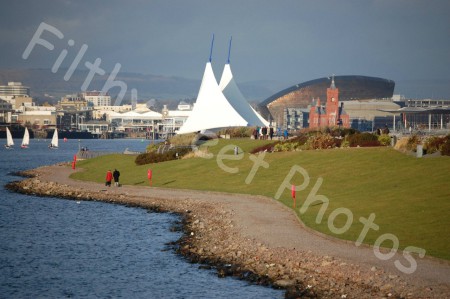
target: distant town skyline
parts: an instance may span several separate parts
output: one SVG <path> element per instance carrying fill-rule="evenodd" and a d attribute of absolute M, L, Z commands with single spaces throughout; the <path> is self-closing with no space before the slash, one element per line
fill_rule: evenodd
<path fill-rule="evenodd" d="M 261 0 L 239 1 L 174 0 L 140 1 L 84 1 L 60 0 L 24 1 L 4 0 L 0 12 L 0 68 L 39 68 L 52 69 L 63 77 L 66 73 L 60 70 L 69 68 L 81 50 L 85 52 L 78 68 L 86 70 L 85 63 L 96 64 L 107 73 L 113 73 L 119 63 L 120 71 L 178 77 L 200 80 L 210 53 L 211 36 L 216 35 L 212 57 L 215 76 L 219 80 L 228 55 L 228 43 L 232 35 L 231 64 L 236 82 L 275 81 L 286 87 L 302 82 L 332 75 L 361 75 L 385 78 L 396 82 L 395 93 L 411 97 L 435 97 L 450 98 L 450 17 L 450 2 L 446 0 L 422 1 L 415 0 L 323 1 L 302 0 L 276 1 Z M 23 58 L 24 52 L 42 21 L 62 32 L 63 37 L 45 31 L 41 37 L 55 47 L 51 50 L 38 44 Z"/>

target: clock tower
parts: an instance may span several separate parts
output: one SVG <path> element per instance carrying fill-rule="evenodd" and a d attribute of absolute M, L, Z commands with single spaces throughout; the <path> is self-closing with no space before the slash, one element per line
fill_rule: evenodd
<path fill-rule="evenodd" d="M 331 84 L 329 88 L 327 88 L 327 95 L 326 110 L 328 118 L 328 126 L 331 126 L 338 125 L 340 116 L 339 113 L 339 90 L 335 85 L 334 76 L 333 74 Z"/>

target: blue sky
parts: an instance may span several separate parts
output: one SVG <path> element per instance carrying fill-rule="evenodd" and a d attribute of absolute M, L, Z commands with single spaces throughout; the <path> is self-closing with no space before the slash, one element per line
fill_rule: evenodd
<path fill-rule="evenodd" d="M 133 0 L 129 1 L 41 0 L 3 0 L 0 12 L 0 68 L 51 68 L 62 50 L 67 48 L 68 54 L 62 65 L 68 67 L 82 45 L 86 44 L 88 48 L 82 62 L 101 59 L 101 67 L 110 73 L 117 62 L 121 64 L 121 72 L 133 72 L 200 79 L 209 56 L 211 37 L 215 33 L 215 43 L 213 55 L 213 67 L 218 78 L 227 59 L 229 37 L 233 37 L 231 64 L 236 80 L 242 82 L 267 80 L 280 82 L 286 86 L 330 75 L 363 75 L 380 77 L 397 81 L 396 92 L 409 96 L 426 95 L 450 98 L 450 0 L 419 1 L 415 0 L 326 0 L 299 0 L 295 1 L 239 0 L 216 1 L 196 0 Z M 53 52 L 37 44 L 27 59 L 22 59 L 22 54 L 42 21 L 56 28 L 64 34 L 64 38 L 60 40 L 52 34 L 47 34 L 42 37 L 56 46 Z M 411 88 L 413 81 L 422 86 L 420 90 Z M 74 46 L 68 47 L 69 38 L 75 42 Z M 439 90 L 432 90 L 435 82 L 439 85 Z M 402 86 L 401 81 L 410 83 Z"/>

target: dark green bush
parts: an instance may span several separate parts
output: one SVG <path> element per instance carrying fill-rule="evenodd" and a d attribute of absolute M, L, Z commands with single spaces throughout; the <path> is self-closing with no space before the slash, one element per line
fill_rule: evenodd
<path fill-rule="evenodd" d="M 189 152 L 193 150 L 192 149 L 188 147 L 184 148 L 178 148 L 172 149 L 166 152 L 161 154 L 156 152 L 150 152 L 141 154 L 136 157 L 135 162 L 136 165 L 143 165 L 152 163 L 156 163 L 168 161 L 173 160 L 180 158 Z M 177 154 L 178 152 L 178 156 L 177 158 Z"/>
<path fill-rule="evenodd" d="M 378 136 L 371 133 L 364 132 L 366 133 L 357 133 L 349 135 L 348 138 L 349 143 L 350 147 L 356 147 L 358 146 L 363 147 L 380 146 L 380 142 L 378 140 Z"/>
<path fill-rule="evenodd" d="M 391 143 L 391 137 L 387 134 L 382 134 L 378 136 L 378 141 L 379 141 L 381 145 L 386 146 L 390 145 Z"/>
<path fill-rule="evenodd" d="M 267 152 L 272 152 L 274 148 L 275 145 L 279 143 L 280 142 L 273 142 L 275 143 L 266 144 L 255 148 L 250 151 L 250 153 L 254 154 L 260 152 L 269 151 Z"/>

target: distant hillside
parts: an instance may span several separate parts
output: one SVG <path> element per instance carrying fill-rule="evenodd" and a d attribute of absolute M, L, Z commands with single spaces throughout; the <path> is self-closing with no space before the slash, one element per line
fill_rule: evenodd
<path fill-rule="evenodd" d="M 80 70 L 75 71 L 71 78 L 67 82 L 63 78 L 66 71 L 61 69 L 56 73 L 52 73 L 50 69 L 0 69 L 0 84 L 6 84 L 10 81 L 17 81 L 31 88 L 31 96 L 41 102 L 47 101 L 54 103 L 67 94 L 80 92 L 83 84 L 88 74 L 88 71 Z M 195 99 L 199 90 L 201 77 L 197 80 L 188 79 L 180 77 L 173 77 L 120 72 L 115 80 L 123 82 L 127 84 L 127 94 L 123 100 L 128 101 L 130 97 L 130 90 L 135 87 L 138 91 L 138 100 L 148 100 L 153 98 L 163 100 Z M 279 91 L 285 87 L 273 82 L 265 82 L 259 81 L 239 84 L 242 92 L 248 100 L 258 102 Z M 95 75 L 89 86 L 88 90 L 101 90 L 109 75 L 109 74 L 103 76 Z M 119 92 L 119 88 L 113 88 L 108 92 L 114 97 Z"/>

